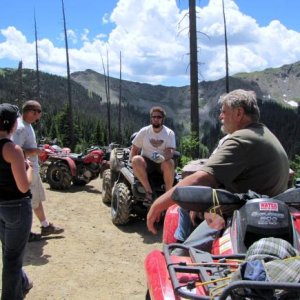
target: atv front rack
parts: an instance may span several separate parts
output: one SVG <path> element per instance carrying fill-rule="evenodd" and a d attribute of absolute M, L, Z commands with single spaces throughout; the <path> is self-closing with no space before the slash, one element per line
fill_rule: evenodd
<path fill-rule="evenodd" d="M 231 274 L 236 271 L 245 258 L 245 254 L 225 255 L 220 256 L 211 254 L 192 247 L 188 247 L 182 244 L 169 244 L 164 246 L 163 250 L 169 275 L 176 295 L 186 299 L 201 300 L 209 300 L 214 299 L 218 300 L 233 299 L 270 299 L 270 291 L 279 290 L 284 290 L 289 292 L 293 291 L 293 295 L 300 295 L 300 283 L 274 282 L 268 282 L 244 280 L 231 281 Z M 242 293 L 247 290 L 247 297 Z"/>

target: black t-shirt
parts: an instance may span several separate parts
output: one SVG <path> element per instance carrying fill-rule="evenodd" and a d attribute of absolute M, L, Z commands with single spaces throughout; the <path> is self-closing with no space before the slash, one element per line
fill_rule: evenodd
<path fill-rule="evenodd" d="M 11 164 L 8 163 L 4 160 L 2 152 L 4 144 L 5 144 L 12 141 L 8 139 L 1 139 L 0 142 L 0 201 L 15 200 L 23 198 L 28 196 L 32 196 L 29 189 L 26 193 L 22 193 L 22 192 L 18 190 L 13 174 L 11 168 Z"/>

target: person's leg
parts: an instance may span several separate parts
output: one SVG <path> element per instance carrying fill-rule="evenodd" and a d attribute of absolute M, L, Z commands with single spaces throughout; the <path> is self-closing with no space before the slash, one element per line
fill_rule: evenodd
<path fill-rule="evenodd" d="M 173 159 L 168 159 L 170 160 L 164 161 L 160 165 L 164 180 L 165 186 L 166 191 L 170 190 L 172 187 L 174 183 L 175 169 L 175 165 Z"/>
<path fill-rule="evenodd" d="M 43 203 L 46 199 L 45 191 L 41 180 L 40 176 L 36 174 L 34 174 L 34 178 L 32 184 L 31 183 L 32 201 L 32 206 L 35 214 L 40 222 L 41 226 L 41 234 L 42 236 L 46 236 L 52 234 L 59 234 L 65 231 L 61 228 L 56 226 L 48 221 L 46 215 L 44 208 Z"/>
<path fill-rule="evenodd" d="M 190 218 L 189 211 L 186 210 L 180 207 L 178 207 L 178 226 L 175 232 L 174 236 L 178 242 L 184 242 L 189 236 L 193 230 L 194 228 Z"/>
<path fill-rule="evenodd" d="M 220 236 L 222 230 L 217 230 L 212 228 L 208 225 L 206 221 L 201 222 L 190 235 L 183 244 L 186 246 L 193 247 L 203 251 L 210 252 L 212 247 L 212 244 L 215 239 Z"/>
<path fill-rule="evenodd" d="M 152 189 L 149 182 L 147 172 L 147 164 L 145 160 L 142 156 L 138 155 L 137 155 L 132 158 L 132 166 L 135 177 L 136 176 L 143 186 L 146 192 L 152 194 Z"/>
<path fill-rule="evenodd" d="M 33 209 L 36 216 L 40 222 L 41 224 L 46 222 L 49 224 L 46 218 L 45 211 L 44 213 L 44 208 L 42 202 L 39 202 L 37 207 L 36 207 Z"/>
<path fill-rule="evenodd" d="M 43 222 L 44 224 L 48 222 L 46 218 L 46 216 L 42 202 L 46 200 L 45 190 L 44 190 L 39 174 L 35 173 L 34 172 L 32 183 L 30 189 L 31 187 L 32 199 L 32 207 L 36 216 L 42 225 Z"/>
<path fill-rule="evenodd" d="M 6 208 L 1 204 L 3 228 L 2 247 L 3 266 L 2 275 L 2 300 L 9 300 L 13 299 L 20 300 L 24 298 L 24 293 L 27 287 L 22 285 L 27 283 L 23 279 L 24 273 L 22 269 L 24 254 L 32 222 L 32 211 L 30 199 L 21 199 L 23 200 L 10 201 L 9 205 L 6 201 Z"/>

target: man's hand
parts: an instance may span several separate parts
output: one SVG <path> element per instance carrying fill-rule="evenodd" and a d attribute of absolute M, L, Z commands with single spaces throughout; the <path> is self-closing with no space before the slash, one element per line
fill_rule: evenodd
<path fill-rule="evenodd" d="M 157 234 L 157 230 L 155 224 L 155 223 L 159 222 L 161 215 L 162 211 L 155 207 L 155 202 L 154 202 L 151 207 L 147 215 L 147 226 L 149 231 L 154 234 Z"/>
<path fill-rule="evenodd" d="M 173 158 L 174 150 L 175 149 L 169 148 L 168 148 L 164 150 L 164 155 L 163 155 L 166 161 L 167 160 L 171 159 Z"/>
<path fill-rule="evenodd" d="M 195 226 L 197 225 L 196 219 L 198 215 L 198 213 L 194 211 L 190 211 L 189 215 L 192 223 L 194 227 Z"/>
<path fill-rule="evenodd" d="M 219 230 L 223 229 L 225 226 L 225 222 L 224 218 L 219 215 L 215 213 L 211 213 L 205 212 L 204 215 L 205 219 L 210 227 L 214 229 Z"/>

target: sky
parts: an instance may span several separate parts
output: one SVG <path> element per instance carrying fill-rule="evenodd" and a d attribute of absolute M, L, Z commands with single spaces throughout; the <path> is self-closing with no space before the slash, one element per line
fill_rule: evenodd
<path fill-rule="evenodd" d="M 121 79 L 156 85 L 175 86 L 184 86 L 189 84 L 189 67 L 188 0 L 64 0 L 66 24 L 68 35 L 69 58 L 71 72 L 82 71 L 89 69 L 119 78 L 121 65 Z M 300 0 L 224 0 L 227 28 L 229 59 L 229 74 L 233 75 L 240 72 L 262 71 L 267 68 L 280 66 L 300 61 L 300 21 L 299 16 Z M 36 52 L 34 18 L 36 20 L 39 70 L 45 72 L 62 76 L 67 76 L 62 4 L 62 0 L 1 0 L 0 23 L 0 68 L 17 68 L 21 60 L 24 68 L 36 69 Z M 199 81 L 216 80 L 225 77 L 224 29 L 223 25 L 222 0 L 196 0 L 198 43 Z"/>

